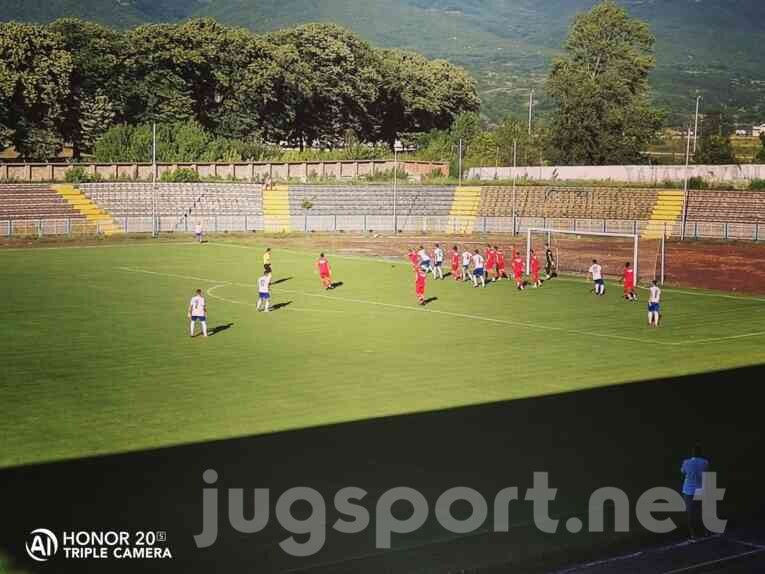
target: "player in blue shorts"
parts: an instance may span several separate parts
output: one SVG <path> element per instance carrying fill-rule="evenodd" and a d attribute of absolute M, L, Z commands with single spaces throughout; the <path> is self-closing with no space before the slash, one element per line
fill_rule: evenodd
<path fill-rule="evenodd" d="M 270 302 L 270 295 L 271 273 L 267 272 L 258 279 L 259 298 L 256 307 L 259 312 L 262 305 L 265 312 L 269 312 Z"/>
<path fill-rule="evenodd" d="M 420 268 L 427 273 L 431 271 L 432 264 L 430 256 L 425 248 L 421 245 L 417 253 L 419 260 Z"/>
<path fill-rule="evenodd" d="M 481 287 L 485 287 L 485 262 L 484 258 L 480 253 L 478 249 L 476 249 L 472 257 L 473 265 L 473 283 L 475 288 L 479 287 L 479 281 Z"/>
<path fill-rule="evenodd" d="M 661 299 L 661 290 L 658 285 L 656 280 L 653 280 L 649 290 L 648 313 L 648 321 L 649 327 L 657 328 L 661 319 L 660 301 Z"/>

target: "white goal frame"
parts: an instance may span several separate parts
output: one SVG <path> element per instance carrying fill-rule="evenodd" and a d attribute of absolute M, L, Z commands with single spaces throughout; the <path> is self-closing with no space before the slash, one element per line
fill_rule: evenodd
<path fill-rule="evenodd" d="M 533 227 L 527 229 L 526 262 L 526 269 L 530 270 L 531 251 L 532 247 L 531 243 L 532 233 L 557 234 L 576 235 L 602 237 L 629 238 L 633 239 L 633 266 L 636 283 L 639 277 L 638 258 L 639 248 L 639 235 L 634 234 L 603 232 L 566 230 L 550 228 L 537 228 Z"/>

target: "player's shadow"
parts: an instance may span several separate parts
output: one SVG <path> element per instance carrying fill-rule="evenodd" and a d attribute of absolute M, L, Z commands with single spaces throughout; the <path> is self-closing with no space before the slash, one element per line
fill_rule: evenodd
<path fill-rule="evenodd" d="M 292 301 L 286 301 L 288 302 L 283 302 L 275 304 L 271 306 L 271 310 L 274 311 L 281 309 L 285 307 L 286 307 L 292 303 Z"/>
<path fill-rule="evenodd" d="M 287 278 L 282 278 L 271 282 L 272 285 L 274 285 L 286 282 L 294 278 L 292 277 L 285 277 Z"/>
<path fill-rule="evenodd" d="M 334 289 L 341 287 L 342 287 L 344 283 L 341 281 L 339 282 L 334 282 L 331 284 L 331 288 Z"/>
<path fill-rule="evenodd" d="M 227 330 L 232 327 L 235 323 L 228 323 L 226 324 L 218 325 L 212 328 L 209 332 L 209 336 L 212 336 Z"/>
<path fill-rule="evenodd" d="M 447 277 L 451 277 L 454 275 L 450 272 L 446 272 L 444 275 L 444 279 L 446 279 Z"/>
<path fill-rule="evenodd" d="M 427 305 L 438 300 L 438 297 L 430 297 L 426 299 L 425 299 L 423 303 L 423 305 Z"/>

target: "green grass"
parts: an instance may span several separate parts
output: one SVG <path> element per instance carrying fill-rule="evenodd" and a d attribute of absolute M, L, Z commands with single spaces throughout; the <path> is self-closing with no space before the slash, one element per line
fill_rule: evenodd
<path fill-rule="evenodd" d="M 605 299 L 592 297 L 584 280 L 556 279 L 539 290 L 515 291 L 507 281 L 479 291 L 449 280 L 428 283 L 428 296 L 439 298 L 423 310 L 415 305 L 412 274 L 407 265 L 357 257 L 332 257 L 334 278 L 344 284 L 333 292 L 322 292 L 312 266 L 315 255 L 274 249 L 275 279 L 292 278 L 273 287 L 274 302 L 290 304 L 267 315 L 254 311 L 262 245 L 214 242 L 204 245 L 174 243 L 0 251 L 4 281 L 2 368 L 0 391 L 0 467 L 189 443 L 339 422 L 569 391 L 596 386 L 723 369 L 762 363 L 765 338 L 765 300 L 691 291 L 664 291 L 665 324 L 658 331 L 646 328 L 644 301 L 633 305 L 621 300 L 619 286 L 612 283 Z M 206 290 L 210 326 L 233 324 L 210 338 L 189 339 L 185 309 L 196 287 Z M 477 377 L 477 366 L 488 375 Z"/>

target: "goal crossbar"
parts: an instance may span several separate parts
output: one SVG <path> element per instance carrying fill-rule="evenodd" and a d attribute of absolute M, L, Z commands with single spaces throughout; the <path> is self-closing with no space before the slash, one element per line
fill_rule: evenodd
<path fill-rule="evenodd" d="M 609 237 L 633 239 L 633 266 L 635 277 L 639 277 L 638 261 L 639 239 L 639 235 L 635 234 L 606 232 L 568 230 L 549 228 L 536 228 L 532 227 L 527 229 L 526 262 L 526 270 L 530 269 L 530 264 L 532 244 L 531 245 L 532 233 L 557 234 Z"/>

